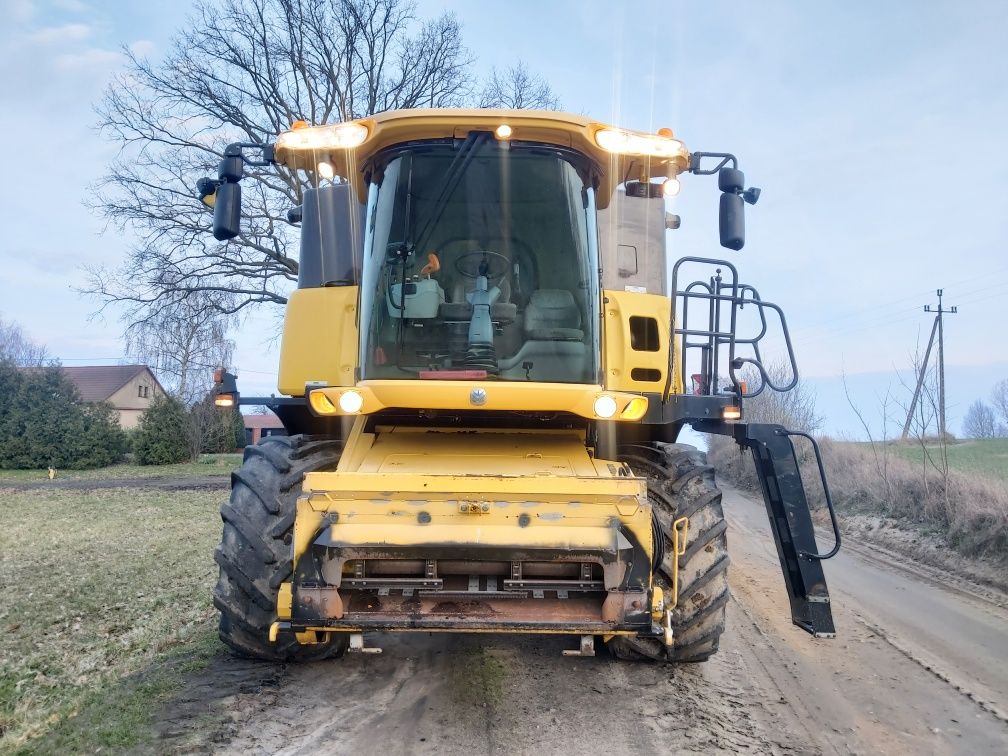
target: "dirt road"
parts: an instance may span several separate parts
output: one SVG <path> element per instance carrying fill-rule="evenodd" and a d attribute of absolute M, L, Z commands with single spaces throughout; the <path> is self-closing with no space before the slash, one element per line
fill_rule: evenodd
<path fill-rule="evenodd" d="M 220 658 L 162 724 L 165 745 L 192 732 L 192 718 L 210 709 L 229 712 L 230 721 L 206 747 L 232 753 L 631 753 L 744 751 L 759 753 L 1008 753 L 1008 598 L 949 582 L 924 570 L 908 571 L 856 545 L 827 565 L 838 635 L 835 640 L 816 640 L 791 625 L 780 572 L 762 504 L 728 491 L 725 500 L 733 565 L 729 626 L 719 654 L 707 664 L 670 669 L 595 659 L 562 658 L 572 638 L 423 635 L 376 637 L 369 640 L 385 650 L 381 656 L 349 655 L 341 661 L 306 666 L 268 667 Z"/>

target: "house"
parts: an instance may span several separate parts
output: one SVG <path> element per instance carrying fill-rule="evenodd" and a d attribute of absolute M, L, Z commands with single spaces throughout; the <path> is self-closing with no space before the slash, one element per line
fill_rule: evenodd
<path fill-rule="evenodd" d="M 258 442 L 261 438 L 273 435 L 287 435 L 286 431 L 278 417 L 272 413 L 266 414 L 252 414 L 244 415 L 244 420 L 246 439 L 246 445 L 252 445 Z"/>
<path fill-rule="evenodd" d="M 155 397 L 164 395 L 165 391 L 147 365 L 114 365 L 110 366 L 91 366 L 63 367 L 61 371 L 76 385 L 83 402 L 109 402 L 118 413 L 120 425 L 124 430 L 136 427 L 142 414 L 147 410 Z"/>

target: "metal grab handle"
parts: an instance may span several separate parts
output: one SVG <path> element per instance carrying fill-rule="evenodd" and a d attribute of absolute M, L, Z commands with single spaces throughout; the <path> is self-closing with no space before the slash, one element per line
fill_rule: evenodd
<path fill-rule="evenodd" d="M 767 386 L 776 392 L 783 393 L 789 391 L 798 384 L 798 372 L 796 360 L 786 319 L 782 310 L 778 305 L 759 299 L 758 294 L 754 288 L 746 286 L 753 294 L 753 299 L 747 300 L 756 306 L 761 318 L 763 329 L 762 333 L 754 339 L 737 339 L 736 343 L 748 343 L 752 346 L 756 359 L 744 357 L 736 358 L 729 366 L 729 374 L 734 384 L 739 386 L 740 382 L 736 374 L 738 362 L 752 364 L 759 372 L 762 380 L 758 390 L 742 395 L 742 398 L 750 398 L 760 395 Z M 791 378 L 786 384 L 779 386 L 773 383 L 763 365 L 758 345 L 759 341 L 766 332 L 767 327 L 764 308 L 769 308 L 776 312 L 779 318 L 787 352 L 787 356 L 790 368 Z"/>
<path fill-rule="evenodd" d="M 819 446 L 816 440 L 808 433 L 783 429 L 776 430 L 779 435 L 790 436 L 800 436 L 809 440 L 813 447 L 830 516 L 835 540 L 835 544 L 832 550 L 826 554 L 815 554 L 803 551 L 799 552 L 800 557 L 817 560 L 824 560 L 832 558 L 839 552 L 841 545 L 841 537 L 834 507 L 828 486 Z"/>

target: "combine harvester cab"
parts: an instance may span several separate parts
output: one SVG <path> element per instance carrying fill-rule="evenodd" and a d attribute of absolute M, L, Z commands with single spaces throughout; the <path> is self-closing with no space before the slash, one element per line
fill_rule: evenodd
<path fill-rule="evenodd" d="M 837 552 L 819 553 L 789 430 L 744 422 L 743 400 L 766 389 L 789 390 L 798 380 L 784 316 L 739 279 L 730 261 L 683 257 L 668 272 L 665 237 L 679 219 L 665 212 L 665 197 L 678 192 L 680 174 L 718 174 L 721 245 L 737 250 L 744 244 L 743 204 L 757 201 L 730 154 L 691 153 L 667 129 L 655 134 L 623 130 L 564 113 L 480 110 L 392 111 L 349 123 L 313 127 L 299 122 L 272 145 L 231 144 L 215 178 L 199 181 L 200 194 L 214 210 L 214 235 L 226 241 L 241 230 L 241 180 L 247 167 L 274 167 L 303 197 L 288 217 L 302 228 L 299 285 L 288 301 L 279 374 L 280 397 L 239 397 L 234 376 L 218 371 L 218 404 L 268 404 L 291 434 L 250 447 L 222 512 L 225 532 L 216 556 L 221 572 L 215 593 L 223 640 L 241 654 L 264 659 L 315 659 L 365 648 L 365 631 L 416 631 L 554 633 L 581 637 L 574 654 L 592 655 L 599 639 L 621 658 L 702 662 L 717 650 L 728 602 L 726 524 L 713 474 L 702 453 L 676 441 L 682 426 L 729 436 L 753 452 L 796 624 L 819 636 L 833 634 L 822 560 Z M 790 384 L 775 386 L 761 364 L 760 343 L 773 323 L 784 336 L 791 367 Z M 757 333 L 737 336 L 743 307 L 758 313 Z M 681 285 L 680 277 L 700 266 L 710 278 Z M 745 369 L 760 378 L 749 388 Z"/>

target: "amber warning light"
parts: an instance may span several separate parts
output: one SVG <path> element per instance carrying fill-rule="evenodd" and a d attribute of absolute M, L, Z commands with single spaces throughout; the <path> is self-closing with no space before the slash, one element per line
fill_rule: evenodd
<path fill-rule="evenodd" d="M 238 405 L 238 392 L 236 382 L 236 376 L 230 373 L 223 368 L 218 368 L 214 371 L 213 378 L 215 386 L 215 391 L 214 404 L 219 407 L 228 408 Z"/>

